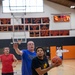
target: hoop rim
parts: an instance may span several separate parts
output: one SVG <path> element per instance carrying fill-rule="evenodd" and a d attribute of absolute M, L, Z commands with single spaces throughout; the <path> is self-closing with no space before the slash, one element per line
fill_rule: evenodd
<path fill-rule="evenodd" d="M 19 45 L 20 44 L 22 43 L 22 39 L 18 39 L 17 41 Z"/>

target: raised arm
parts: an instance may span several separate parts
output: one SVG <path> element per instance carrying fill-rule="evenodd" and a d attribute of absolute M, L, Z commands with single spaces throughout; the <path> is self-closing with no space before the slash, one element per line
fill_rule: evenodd
<path fill-rule="evenodd" d="M 15 44 L 14 42 L 13 47 L 15 51 L 18 55 L 22 55 L 22 51 L 18 48 L 18 44 L 16 42 Z"/>
<path fill-rule="evenodd" d="M 69 50 L 64 49 L 62 50 L 64 54 L 64 52 L 69 52 Z"/>

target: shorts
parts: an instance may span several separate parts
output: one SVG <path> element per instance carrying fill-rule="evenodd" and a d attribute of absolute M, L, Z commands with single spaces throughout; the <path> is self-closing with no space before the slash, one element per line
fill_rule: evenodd
<path fill-rule="evenodd" d="M 64 58 L 62 56 L 58 56 L 62 59 Z"/>

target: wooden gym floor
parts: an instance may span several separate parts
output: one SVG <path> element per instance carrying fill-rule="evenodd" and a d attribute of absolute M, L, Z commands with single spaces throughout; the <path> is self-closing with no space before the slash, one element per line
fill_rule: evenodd
<path fill-rule="evenodd" d="M 73 60 L 63 60 L 63 64 L 61 66 L 57 67 L 54 68 L 49 71 L 48 70 L 48 75 L 75 75 L 75 59 Z M 15 69 L 14 67 L 14 72 L 15 74 L 13 75 L 21 75 L 21 61 L 19 61 L 18 65 L 17 65 Z M 0 64 L 0 69 L 1 67 L 1 62 Z M 1 69 L 0 71 L 0 75 L 1 75 Z M 50 61 L 49 60 L 49 62 L 50 62 Z"/>

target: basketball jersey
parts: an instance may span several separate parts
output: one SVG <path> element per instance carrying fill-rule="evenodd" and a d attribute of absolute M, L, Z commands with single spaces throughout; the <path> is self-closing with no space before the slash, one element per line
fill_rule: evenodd
<path fill-rule="evenodd" d="M 22 50 L 23 54 L 22 55 L 22 75 L 32 75 L 31 64 L 32 63 L 32 59 L 36 56 L 36 52 L 31 52 L 28 50 Z"/>
<path fill-rule="evenodd" d="M 13 54 L 9 54 L 9 55 L 2 54 L 1 56 L 2 68 L 2 73 L 9 73 L 13 72 L 13 69 L 12 64 L 14 60 L 13 59 Z"/>

